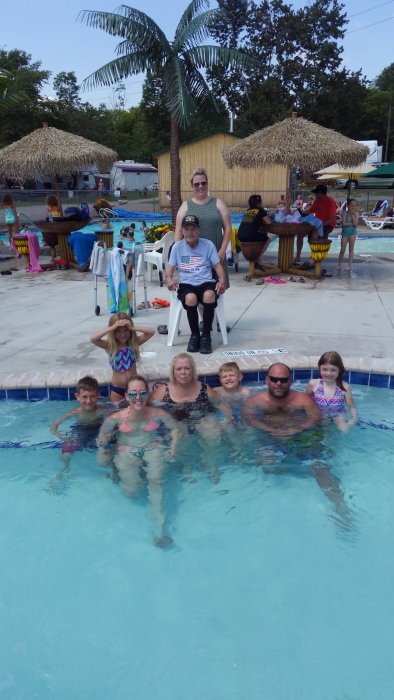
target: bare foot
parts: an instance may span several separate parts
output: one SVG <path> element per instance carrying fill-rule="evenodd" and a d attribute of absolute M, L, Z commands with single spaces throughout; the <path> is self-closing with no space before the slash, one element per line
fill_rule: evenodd
<path fill-rule="evenodd" d="M 161 535 L 161 536 L 155 539 L 154 542 L 155 546 L 162 548 L 164 548 L 168 546 L 173 543 L 173 541 L 171 537 L 167 535 Z"/>

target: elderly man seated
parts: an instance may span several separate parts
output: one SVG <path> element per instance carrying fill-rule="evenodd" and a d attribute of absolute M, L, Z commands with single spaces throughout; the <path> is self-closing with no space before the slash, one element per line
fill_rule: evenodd
<path fill-rule="evenodd" d="M 198 217 L 194 215 L 187 215 L 182 219 L 181 230 L 184 239 L 173 244 L 166 270 L 166 280 L 167 288 L 171 291 L 178 290 L 178 297 L 186 311 L 190 328 L 191 335 L 187 348 L 187 352 L 198 352 L 206 354 L 212 353 L 211 332 L 214 313 L 217 302 L 217 295 L 223 294 L 225 290 L 225 275 L 216 248 L 210 240 L 200 238 L 200 225 Z M 203 329 L 200 338 L 197 304 L 203 304 Z M 173 278 L 175 268 L 179 273 L 179 287 Z M 217 275 L 217 280 L 213 278 L 212 267 Z"/>

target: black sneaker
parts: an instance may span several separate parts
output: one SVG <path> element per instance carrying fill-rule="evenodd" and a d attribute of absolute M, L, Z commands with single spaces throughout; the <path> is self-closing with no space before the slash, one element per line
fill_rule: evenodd
<path fill-rule="evenodd" d="M 200 351 L 200 335 L 192 334 L 189 340 L 187 348 L 187 351 L 191 353 Z"/>
<path fill-rule="evenodd" d="M 202 336 L 201 339 L 200 353 L 203 354 L 210 354 L 212 353 L 212 349 L 211 338 L 208 336 Z"/>

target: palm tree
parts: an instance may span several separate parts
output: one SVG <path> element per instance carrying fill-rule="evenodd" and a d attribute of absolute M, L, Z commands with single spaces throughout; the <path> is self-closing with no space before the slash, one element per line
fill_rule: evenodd
<path fill-rule="evenodd" d="M 255 60 L 240 50 L 200 44 L 210 33 L 209 25 L 223 13 L 221 9 L 217 9 L 200 12 L 201 9 L 208 6 L 208 0 L 192 0 L 184 12 L 177 27 L 174 40 L 170 42 L 157 24 L 148 16 L 139 10 L 122 5 L 116 14 L 98 11 L 82 11 L 79 16 L 87 25 L 102 29 L 112 35 L 122 37 L 122 41 L 118 45 L 116 50 L 118 57 L 100 68 L 83 81 L 83 87 L 91 88 L 101 85 L 111 85 L 131 75 L 147 71 L 163 75 L 168 109 L 171 117 L 170 145 L 171 201 L 172 214 L 174 220 L 181 201 L 180 165 L 179 154 L 179 129 L 190 125 L 203 104 L 209 100 L 215 104 L 214 98 L 204 77 L 200 71 L 220 65 L 224 68 L 231 67 L 240 69 L 255 66 Z"/>
<path fill-rule="evenodd" d="M 0 68 L 0 113 L 4 109 L 26 103 L 28 100 L 27 94 L 19 88 L 16 88 L 13 84 L 14 77 L 12 73 L 3 68 Z"/>

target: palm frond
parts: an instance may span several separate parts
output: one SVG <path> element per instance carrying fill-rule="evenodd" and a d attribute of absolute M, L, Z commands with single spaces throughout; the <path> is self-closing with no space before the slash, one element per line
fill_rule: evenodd
<path fill-rule="evenodd" d="M 237 68 L 241 70 L 249 68 L 255 68 L 259 66 L 259 61 L 250 55 L 237 49 L 207 45 L 189 48 L 187 52 L 189 59 L 195 67 L 209 69 L 216 66 L 230 67 Z"/>
<path fill-rule="evenodd" d="M 179 22 L 175 33 L 174 42 L 178 44 L 178 38 L 190 24 L 194 18 L 200 10 L 209 6 L 208 0 L 192 0 L 183 13 Z"/>
<path fill-rule="evenodd" d="M 188 126 L 193 120 L 197 112 L 196 103 L 189 89 L 188 81 L 186 77 L 184 67 L 179 59 L 175 58 L 170 64 L 167 64 L 164 70 L 164 79 L 166 84 L 167 100 L 167 105 L 171 114 L 179 126 L 184 127 Z"/>
<path fill-rule="evenodd" d="M 81 86 L 83 90 L 89 90 L 101 85 L 111 85 L 131 75 L 141 73 L 147 70 L 155 70 L 162 65 L 152 61 L 150 56 L 140 51 L 117 58 L 103 66 L 83 80 Z"/>
<path fill-rule="evenodd" d="M 117 13 L 110 13 L 102 11 L 92 11 L 84 10 L 79 13 L 78 18 L 84 23 L 91 27 L 101 29 L 109 34 L 113 36 L 118 36 L 128 40 L 133 47 L 133 50 L 138 50 L 142 46 L 156 43 L 167 44 L 170 49 L 169 43 L 159 26 L 149 17 L 144 13 L 126 6 L 121 6 L 118 10 L 122 10 L 123 14 Z"/>
<path fill-rule="evenodd" d="M 201 42 L 205 41 L 211 35 L 210 26 L 213 21 L 217 18 L 219 13 L 222 14 L 220 9 L 212 9 L 214 10 L 209 10 L 195 17 L 183 28 L 182 32 L 177 32 L 173 46 L 175 51 L 181 51 L 189 47 L 195 46 Z"/>

